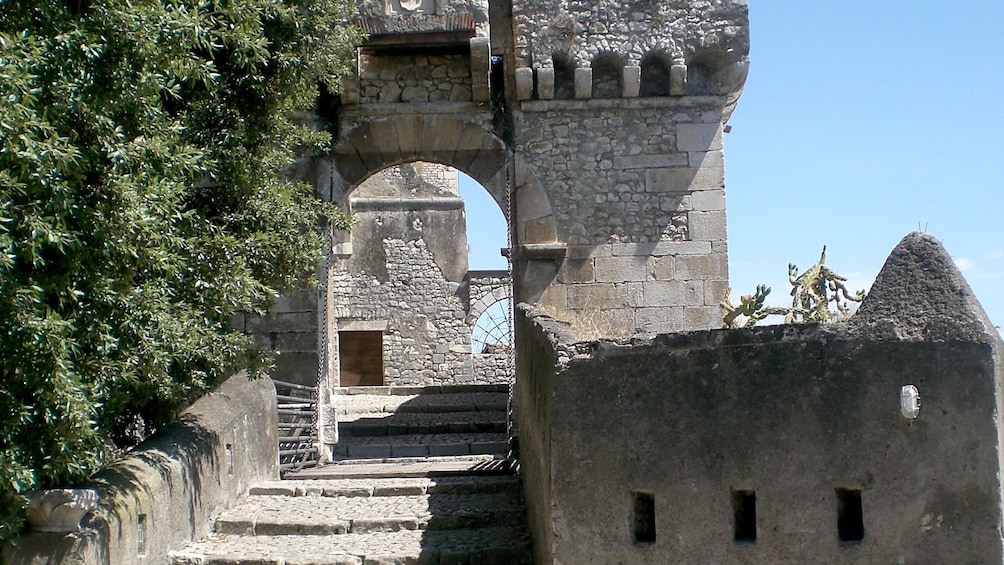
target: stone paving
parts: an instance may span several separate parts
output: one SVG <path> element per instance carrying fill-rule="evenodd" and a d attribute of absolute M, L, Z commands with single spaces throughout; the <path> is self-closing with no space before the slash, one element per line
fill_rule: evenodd
<path fill-rule="evenodd" d="M 529 551 L 530 541 L 525 528 L 492 527 L 475 529 L 433 531 L 413 530 L 374 534 L 255 536 L 220 535 L 208 540 L 197 543 L 174 555 L 175 565 L 462 565 L 527 565 L 531 563 Z"/>
<path fill-rule="evenodd" d="M 500 459 L 493 455 L 472 455 L 468 456 L 397 458 L 390 458 L 363 460 L 345 460 L 318 467 L 304 469 L 287 475 L 290 479 L 310 479 L 314 480 L 359 478 L 366 479 L 414 477 L 442 477 L 446 475 L 511 475 L 514 471 L 514 461 Z"/>
<path fill-rule="evenodd" d="M 306 496 L 345 497 L 395 496 L 406 495 L 496 493 L 503 492 L 518 492 L 521 488 L 519 479 L 512 476 L 468 476 L 397 478 L 331 479 L 289 480 L 272 481 L 260 483 L 249 490 L 249 495 L 280 495 L 288 497 Z M 330 465 L 321 469 L 331 469 Z"/>
<path fill-rule="evenodd" d="M 371 497 L 311 496 L 292 497 L 259 495 L 249 497 L 217 518 L 214 531 L 223 534 L 273 535 L 366 533 L 421 529 L 457 529 L 495 525 L 518 525 L 523 519 L 522 502 L 511 492 L 496 493 L 400 495 Z"/>
<path fill-rule="evenodd" d="M 368 458 L 440 456 L 480 454 L 496 454 L 504 456 L 508 447 L 503 434 L 495 433 L 449 433 L 445 434 L 408 434 L 389 436 L 363 437 L 345 437 L 336 445 L 335 454 L 339 457 L 357 459 Z"/>
<path fill-rule="evenodd" d="M 421 434 L 483 432 L 506 432 L 505 411 L 483 411 L 481 412 L 462 412 L 450 413 L 448 419 L 434 413 L 375 414 L 369 413 L 352 413 L 340 417 L 340 437 L 404 434 Z"/>
<path fill-rule="evenodd" d="M 338 398 L 336 412 L 340 415 L 346 414 L 387 413 L 403 412 L 410 413 L 466 412 L 479 411 L 506 411 L 507 394 L 498 392 L 480 393 L 456 393 L 409 395 L 343 395 Z"/>
<path fill-rule="evenodd" d="M 334 451 L 341 459 L 324 466 L 289 474 L 285 480 L 264 482 L 251 487 L 245 499 L 215 518 L 213 535 L 172 554 L 174 565 L 418 565 L 519 565 L 532 563 L 530 538 L 526 526 L 521 480 L 511 472 L 517 467 L 506 459 L 506 393 L 494 391 L 410 395 L 392 394 L 346 394 L 340 398 L 340 440 Z M 405 433 L 416 430 L 435 430 L 443 432 L 427 434 Z M 477 434 L 474 429 L 491 430 Z"/>

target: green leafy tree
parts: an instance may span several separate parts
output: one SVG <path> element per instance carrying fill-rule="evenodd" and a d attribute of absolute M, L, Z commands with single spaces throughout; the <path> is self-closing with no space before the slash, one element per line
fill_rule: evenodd
<path fill-rule="evenodd" d="M 326 217 L 345 227 L 346 218 L 320 204 L 305 184 L 284 180 L 283 169 L 304 152 L 324 149 L 330 137 L 297 119 L 313 108 L 320 87 L 336 82 L 350 59 L 356 32 L 344 25 L 351 6 L 343 0 L 0 0 L 0 407 L 0 541 L 19 532 L 24 492 L 83 480 L 114 452 L 172 417 L 181 406 L 239 368 L 263 369 L 269 358 L 229 325 L 235 311 L 262 312 L 276 293 L 304 283 L 316 267 L 323 245 L 319 219 Z"/>

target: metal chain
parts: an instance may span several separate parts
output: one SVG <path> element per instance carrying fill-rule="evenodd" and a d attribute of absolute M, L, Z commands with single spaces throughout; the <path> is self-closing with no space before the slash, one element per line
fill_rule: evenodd
<path fill-rule="evenodd" d="M 506 187 L 507 225 L 507 244 L 509 251 L 507 255 L 507 266 L 509 282 L 508 289 L 508 315 L 510 327 L 508 334 L 508 354 L 507 365 L 508 387 L 507 412 L 507 458 L 514 461 L 518 458 L 515 434 L 516 435 L 514 414 L 515 406 L 515 346 L 514 339 L 515 327 L 514 308 L 513 271 L 514 241 L 512 229 L 513 217 L 512 187 L 511 172 L 515 164 L 514 154 L 511 150 L 507 150 L 505 183 Z"/>
<path fill-rule="evenodd" d="M 324 266 L 321 273 L 324 279 L 321 289 L 323 300 L 318 302 L 322 310 L 319 314 L 318 363 L 316 379 L 317 385 L 314 401 L 316 405 L 312 415 L 311 429 L 313 430 L 316 447 L 315 458 L 315 466 L 321 457 L 321 452 L 324 447 L 321 443 L 322 435 L 320 425 L 321 398 L 327 390 L 327 385 L 325 377 L 328 373 L 330 344 L 328 340 L 328 318 L 329 302 L 331 298 L 330 279 L 330 271 L 334 241 L 333 228 L 329 220 L 325 236 L 326 247 L 324 251 Z M 329 165 L 329 202 L 333 199 L 334 183 L 334 165 L 332 161 Z M 337 425 L 333 428 L 337 430 Z"/>

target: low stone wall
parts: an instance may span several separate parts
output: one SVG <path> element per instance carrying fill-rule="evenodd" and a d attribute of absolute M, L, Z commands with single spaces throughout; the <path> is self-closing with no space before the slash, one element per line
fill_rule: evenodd
<path fill-rule="evenodd" d="M 475 354 L 472 356 L 473 368 L 473 384 L 508 384 L 511 379 L 512 371 L 511 362 L 511 353 L 507 352 L 506 353 L 490 354 Z"/>
<path fill-rule="evenodd" d="M 278 479 L 276 398 L 270 379 L 251 380 L 239 373 L 223 383 L 218 390 L 203 397 L 182 413 L 178 421 L 96 475 L 92 483 L 83 487 L 97 490 L 100 501 L 98 507 L 83 519 L 80 531 L 68 533 L 28 532 L 4 548 L 2 561 L 8 565 L 73 564 L 78 565 L 170 564 L 169 551 L 209 534 L 209 520 L 237 500 L 254 482 Z"/>
<path fill-rule="evenodd" d="M 538 563 L 998 563 L 1002 562 L 1000 469 L 1001 386 L 1004 381 L 1004 345 L 944 249 L 931 237 L 913 233 L 893 252 L 856 316 L 838 324 L 773 326 L 746 330 L 719 330 L 628 339 L 573 342 L 566 327 L 535 310 L 521 305 L 518 316 L 521 463 Z M 923 399 L 915 415 L 903 405 L 911 384 Z"/>

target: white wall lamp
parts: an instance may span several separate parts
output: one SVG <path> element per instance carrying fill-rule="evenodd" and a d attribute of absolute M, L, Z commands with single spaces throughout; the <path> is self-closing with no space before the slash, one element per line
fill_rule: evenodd
<path fill-rule="evenodd" d="M 901 414 L 907 421 L 913 421 L 918 417 L 921 404 L 919 392 L 917 388 L 911 384 L 901 386 L 900 397 L 900 408 Z"/>

